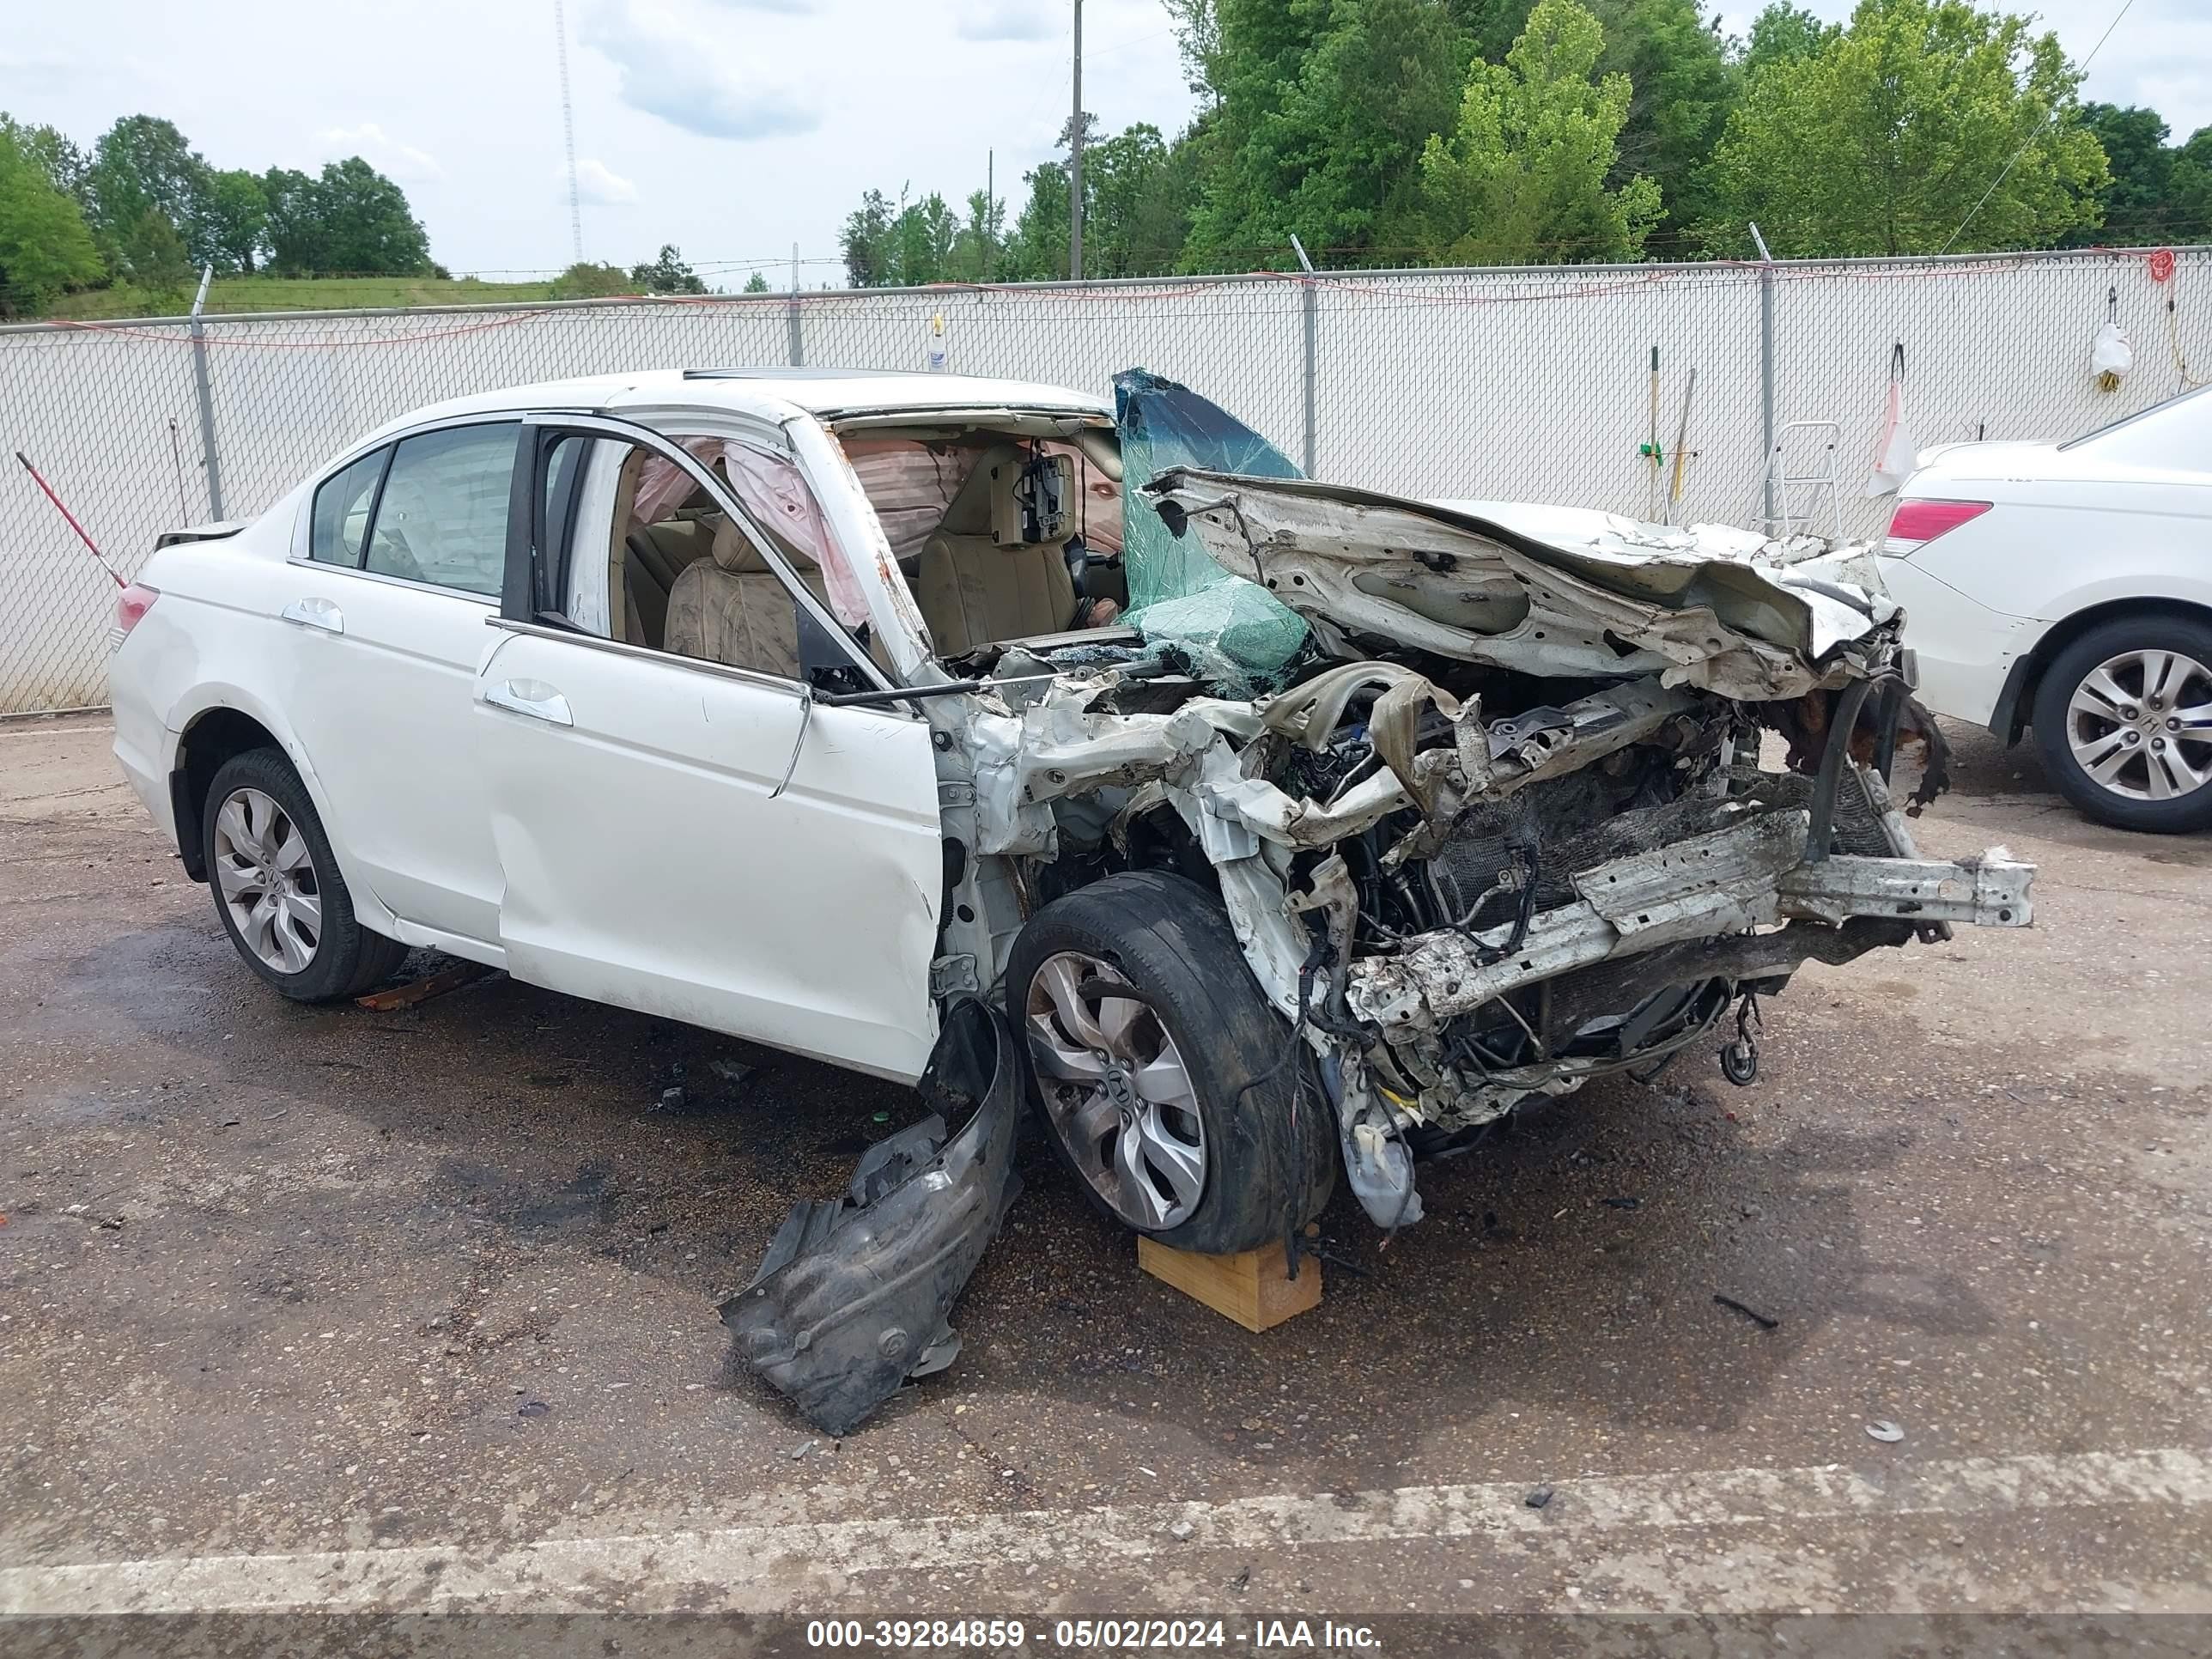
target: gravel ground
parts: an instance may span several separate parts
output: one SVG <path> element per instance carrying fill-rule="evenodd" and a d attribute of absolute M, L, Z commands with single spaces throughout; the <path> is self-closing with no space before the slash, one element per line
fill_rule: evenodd
<path fill-rule="evenodd" d="M 823 1439 L 732 1362 L 714 1304 L 745 1277 L 792 1200 L 835 1191 L 862 1146 L 919 1114 L 907 1091 L 492 976 L 400 1013 L 291 1006 L 252 979 L 111 769 L 105 725 L 88 719 L 0 726 L 0 1608 L 134 1605 L 118 1564 L 243 1557 L 175 1606 L 241 1607 L 270 1557 L 374 1610 L 426 1603 L 364 1568 L 428 1558 L 489 1564 L 459 1605 L 542 1605 L 556 1558 L 595 1563 L 562 1605 L 897 1615 L 1132 1610 L 1402 1615 L 1583 1610 L 2212 1611 L 2212 1313 L 2203 1288 L 2212 1213 L 2207 1080 L 2212 840 L 2136 837 L 2087 825 L 2050 794 L 2032 757 L 1960 732 L 1960 783 L 1918 832 L 1947 855 L 1999 842 L 2039 864 L 2037 925 L 1808 970 L 1768 1012 L 1759 1081 L 1739 1091 L 1697 1050 L 1650 1085 L 1604 1082 L 1423 1176 L 1430 1219 L 1389 1245 L 1342 1194 L 1323 1220 L 1326 1296 L 1316 1311 L 1254 1337 L 1138 1273 L 1130 1239 L 1089 1212 L 1037 1145 L 1023 1154 L 1027 1189 L 956 1314 L 963 1353 L 842 1444 Z M 1686 1496 L 1723 1477 L 1735 1497 L 1700 1508 Z M 1715 1303 L 1720 1293 L 1780 1322 L 1770 1330 Z M 1557 1494 L 1541 1512 L 1509 1500 L 1543 1482 Z"/>

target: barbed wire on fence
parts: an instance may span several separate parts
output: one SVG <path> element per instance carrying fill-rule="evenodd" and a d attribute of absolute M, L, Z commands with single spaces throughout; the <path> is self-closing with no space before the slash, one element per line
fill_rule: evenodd
<path fill-rule="evenodd" d="M 1697 369 L 1681 519 L 1750 522 L 1763 463 L 1760 380 L 1772 374 L 1779 418 L 1839 421 L 1846 530 L 1877 535 L 1887 504 L 1862 497 L 1895 342 L 1908 345 L 1907 424 L 1920 440 L 2069 437 L 2194 383 L 2187 364 L 2212 359 L 2212 246 L 2178 250 L 2160 266 L 2142 249 L 1893 260 L 1222 273 L 1085 283 L 992 284 L 207 317 L 196 335 L 181 318 L 81 321 L 0 329 L 0 444 L 32 453 L 126 574 L 137 570 L 161 532 L 206 508 L 211 459 L 231 517 L 252 517 L 368 428 L 426 404 L 532 382 L 659 368 L 774 366 L 792 361 L 854 368 L 923 368 L 933 320 L 945 318 L 955 371 L 1106 390 L 1117 370 L 1139 364 L 1196 386 L 1328 478 L 1428 498 L 1559 501 L 1643 517 L 1661 495 L 1650 456 L 1650 352 L 1659 349 L 1662 438 L 1669 456 L 1691 368 Z M 0 487 L 0 714 L 102 702 L 112 589 L 35 492 Z M 2090 336 L 2111 315 L 2134 338 L 2136 368 L 2118 392 L 2100 392 L 2087 368 Z M 1758 310 L 1765 283 L 1774 311 L 1774 354 L 1762 362 Z M 207 373 L 208 418 L 200 417 L 195 366 Z"/>

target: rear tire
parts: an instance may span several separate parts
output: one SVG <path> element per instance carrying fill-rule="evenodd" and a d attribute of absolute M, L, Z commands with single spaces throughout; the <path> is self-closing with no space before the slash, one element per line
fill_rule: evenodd
<path fill-rule="evenodd" d="M 2148 613 L 2100 623 L 2060 649 L 2039 678 L 2032 718 L 2036 741 L 2054 785 L 2076 807 L 2098 822 L 2142 832 L 2181 833 L 2212 826 L 2212 625 L 2190 617 Z"/>
<path fill-rule="evenodd" d="M 284 995 L 306 1003 L 328 1002 L 357 995 L 392 975 L 409 948 L 360 924 L 326 835 L 303 784 L 281 751 L 264 746 L 234 756 L 216 770 L 203 807 L 202 844 L 207 853 L 209 883 L 222 925 L 246 965 Z"/>
<path fill-rule="evenodd" d="M 1206 1254 L 1232 1254 L 1278 1240 L 1319 1213 L 1331 1192 L 1338 1156 L 1336 1124 L 1307 1071 L 1311 1058 L 1261 992 L 1218 901 L 1192 881 L 1149 870 L 1114 874 L 1042 907 L 1017 939 L 1006 977 L 1009 1012 L 1028 1039 L 1046 1136 L 1094 1205 L 1124 1224 L 1172 1247 Z M 1138 997 L 1077 996 L 1077 986 L 1120 981 Z"/>

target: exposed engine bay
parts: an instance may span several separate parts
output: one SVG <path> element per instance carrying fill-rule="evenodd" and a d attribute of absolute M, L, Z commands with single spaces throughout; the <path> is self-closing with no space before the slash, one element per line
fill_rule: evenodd
<path fill-rule="evenodd" d="M 1515 1107 L 1624 1067 L 1648 1071 L 1722 1032 L 1723 1069 L 1740 1082 L 1755 1070 L 1758 1005 L 1808 959 L 1840 963 L 1876 946 L 1943 937 L 1951 923 L 2027 926 L 2032 870 L 1996 850 L 1965 863 L 1922 859 L 1874 761 L 1881 724 L 1905 701 L 1899 614 L 1853 553 L 1723 530 L 1669 531 L 1561 509 L 1534 509 L 1541 538 L 1497 515 L 1304 482 L 1170 470 L 1145 491 L 1168 526 L 1304 618 L 1312 638 L 1283 690 L 1255 698 L 1221 697 L 1200 664 L 1126 629 L 1027 641 L 969 658 L 983 692 L 940 715 L 954 742 L 941 767 L 956 917 L 972 898 L 975 927 L 947 926 L 943 992 L 989 987 L 1024 915 L 1114 870 L 1166 866 L 1219 890 L 1252 971 L 1304 1049 L 1334 1110 L 1351 1185 L 1380 1224 L 1419 1220 L 1414 1161 L 1455 1148 Z M 1791 763 L 1762 766 L 1766 736 L 1787 738 Z"/>

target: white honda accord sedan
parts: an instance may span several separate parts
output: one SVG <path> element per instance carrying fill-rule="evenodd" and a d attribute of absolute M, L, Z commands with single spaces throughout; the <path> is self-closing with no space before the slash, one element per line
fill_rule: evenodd
<path fill-rule="evenodd" d="M 2171 832 L 2212 827 L 2212 389 L 2198 389 L 2068 443 L 1972 443 L 1929 451 L 1900 490 L 1881 563 L 1883 580 L 1908 611 L 1907 642 L 1917 654 L 1922 701 L 1936 713 L 1988 727 L 2009 744 L 2031 729 L 2053 785 L 2088 816 L 2125 829 Z"/>
<path fill-rule="evenodd" d="M 477 396 L 419 411 L 363 436 L 248 525 L 168 537 L 123 600 L 112 679 L 118 758 L 251 969 L 295 999 L 343 998 L 390 974 L 407 945 L 432 945 L 538 984 L 909 1081 L 992 1019 L 1019 1030 L 1051 1143 L 1097 1205 L 1133 1228 L 1183 1249 L 1236 1252 L 1297 1232 L 1341 1173 L 1382 1224 L 1419 1221 L 1414 1161 L 1463 1146 L 1504 1112 L 1727 1033 L 1730 1077 L 1756 1069 L 1754 1008 L 1799 967 L 1942 935 L 1948 924 L 2027 925 L 2031 870 L 1995 854 L 1965 864 L 1925 858 L 1851 741 L 1872 690 L 1903 674 L 1898 606 L 1836 569 L 1736 531 L 1685 532 L 1559 511 L 1522 520 L 1304 481 L 1267 442 L 1186 388 L 1133 369 L 1109 399 L 1046 386 L 931 375 L 697 369 L 623 374 Z M 1762 771 L 1759 726 L 1789 730 L 1801 770 Z"/>

